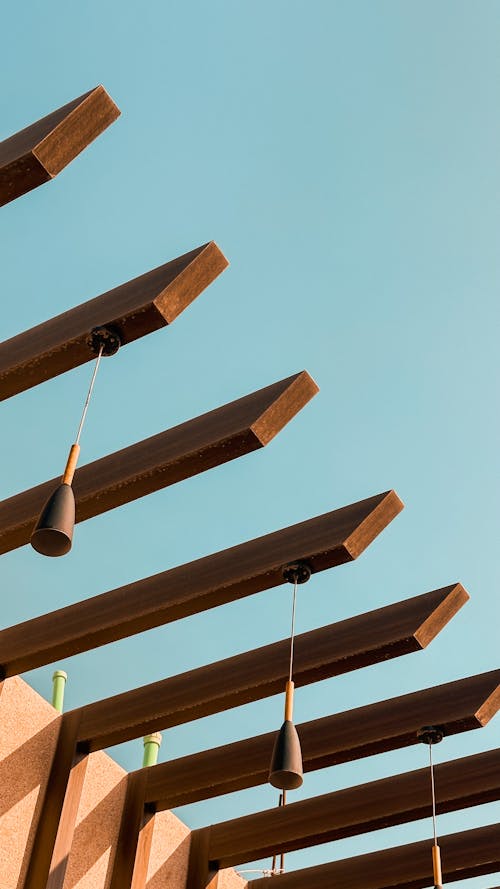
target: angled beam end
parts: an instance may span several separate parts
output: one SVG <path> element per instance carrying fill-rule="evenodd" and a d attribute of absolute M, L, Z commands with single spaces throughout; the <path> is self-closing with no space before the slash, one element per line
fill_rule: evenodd
<path fill-rule="evenodd" d="M 404 508 L 404 504 L 395 491 L 391 490 L 384 493 L 360 502 L 357 506 L 360 513 L 358 521 L 355 528 L 344 541 L 344 546 L 352 560 L 356 559 L 374 540 L 385 528 Z"/>
<path fill-rule="evenodd" d="M 261 447 L 267 445 L 290 420 L 294 418 L 302 409 L 319 391 L 319 387 L 306 370 L 283 380 L 283 390 L 252 424 L 251 429 Z"/>
<path fill-rule="evenodd" d="M 107 128 L 121 113 L 102 85 L 98 86 L 0 143 L 0 207 L 53 178 Z"/>
<path fill-rule="evenodd" d="M 460 582 L 434 591 L 433 595 L 437 599 L 436 606 L 432 614 L 423 620 L 421 624 L 415 632 L 413 636 L 423 650 L 442 630 L 471 597 Z"/>

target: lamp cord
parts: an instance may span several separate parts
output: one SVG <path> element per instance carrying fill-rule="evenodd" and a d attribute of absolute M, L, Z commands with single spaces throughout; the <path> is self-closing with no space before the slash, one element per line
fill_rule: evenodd
<path fill-rule="evenodd" d="M 432 753 L 432 744 L 429 744 L 429 750 L 430 772 L 431 781 L 432 803 L 432 819 L 433 827 L 434 845 L 437 846 L 437 836 L 436 813 L 436 799 L 435 790 L 434 769 Z"/>
<path fill-rule="evenodd" d="M 85 420 L 92 394 L 98 369 L 103 352 L 104 344 L 101 344 L 94 368 L 84 406 L 75 442 L 78 446 L 79 443 Z"/>
<path fill-rule="evenodd" d="M 292 608 L 291 630 L 290 641 L 290 650 L 289 673 L 289 681 L 292 682 L 293 668 L 294 647 L 295 631 L 296 600 L 297 596 L 297 576 L 295 576 L 293 587 Z"/>

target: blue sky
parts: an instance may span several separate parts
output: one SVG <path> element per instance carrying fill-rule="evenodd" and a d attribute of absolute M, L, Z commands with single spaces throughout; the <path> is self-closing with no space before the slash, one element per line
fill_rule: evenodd
<path fill-rule="evenodd" d="M 102 366 L 82 442 L 83 464 L 304 368 L 319 382 L 321 393 L 268 448 L 78 526 L 69 557 L 45 561 L 28 547 L 2 556 L 0 570 L 5 626 L 393 487 L 407 508 L 357 562 L 317 576 L 299 597 L 299 632 L 460 580 L 472 595 L 470 602 L 427 651 L 299 690 L 295 714 L 298 722 L 498 667 L 499 587 L 498 537 L 500 496 L 498 396 L 500 127 L 498 114 L 500 8 L 496 2 L 304 2 L 271 0 L 131 4 L 90 0 L 85 5 L 34 2 L 21 14 L 14 4 L 4 15 L 2 134 L 3 138 L 101 82 L 122 109 L 122 118 L 53 182 L 3 208 L 0 220 L 3 337 L 8 337 L 214 238 L 232 265 L 171 327 L 129 346 Z M 283 587 L 58 664 L 69 672 L 67 706 L 72 707 L 283 638 L 289 629 L 288 589 Z M 90 375 L 88 365 L 2 404 L 0 497 L 7 497 L 61 472 Z M 282 700 L 274 698 L 165 732 L 161 758 L 166 759 L 272 729 L 281 722 Z M 413 748 L 308 775 L 297 799 L 421 766 L 426 750 Z M 290 869 L 429 836 L 430 824 L 423 822 L 290 855 Z M 273 806 L 275 793 L 265 787 L 187 807 L 178 814 L 192 827 Z M 442 760 L 497 747 L 500 741 L 500 719 L 481 731 L 450 739 L 438 749 Z M 498 821 L 500 806 L 493 804 L 441 818 L 442 833 Z M 141 762 L 141 741 L 112 751 L 126 769 Z M 52 666 L 26 676 L 39 692 L 50 697 Z M 455 884 L 481 888 L 495 883 L 494 877 Z"/>

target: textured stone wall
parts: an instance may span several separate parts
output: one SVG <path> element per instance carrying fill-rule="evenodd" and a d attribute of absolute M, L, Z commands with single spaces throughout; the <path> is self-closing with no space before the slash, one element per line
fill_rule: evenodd
<path fill-rule="evenodd" d="M 56 741 L 60 715 L 20 678 L 16 677 L 3 682 L 0 698 L 0 889 L 22 889 Z M 64 889 L 108 889 L 125 790 L 125 771 L 104 752 L 97 752 L 90 755 L 76 822 L 73 844 L 67 864 Z M 185 889 L 190 840 L 190 829 L 170 812 L 160 812 L 155 819 L 146 889 Z M 242 889 L 246 884 L 233 870 L 221 871 L 218 889 Z"/>

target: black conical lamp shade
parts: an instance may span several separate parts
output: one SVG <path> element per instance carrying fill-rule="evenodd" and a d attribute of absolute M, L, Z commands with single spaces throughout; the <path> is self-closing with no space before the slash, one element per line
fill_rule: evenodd
<path fill-rule="evenodd" d="M 51 495 L 43 508 L 35 528 L 31 536 L 31 545 L 38 552 L 44 555 L 54 557 L 65 555 L 71 549 L 75 518 L 75 500 L 72 485 L 62 482 Z"/>
<path fill-rule="evenodd" d="M 282 790 L 291 790 L 299 788 L 303 782 L 303 770 L 301 749 L 299 737 L 294 723 L 286 718 L 276 738 L 269 773 L 269 782 L 275 787 Z"/>

